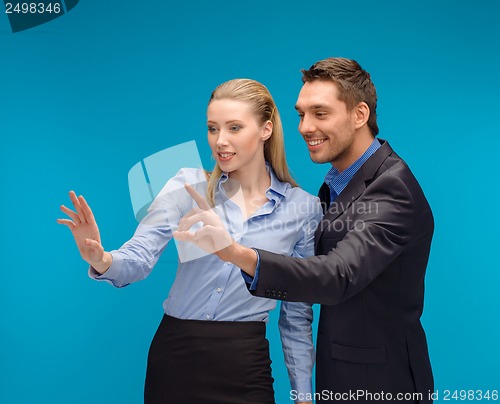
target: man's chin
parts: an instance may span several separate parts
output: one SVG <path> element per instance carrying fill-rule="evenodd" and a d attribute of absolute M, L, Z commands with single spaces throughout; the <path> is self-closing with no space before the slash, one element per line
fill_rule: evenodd
<path fill-rule="evenodd" d="M 317 164 L 322 164 L 329 163 L 330 161 L 330 160 L 326 158 L 322 158 L 319 156 L 315 156 L 311 154 L 310 153 L 310 157 L 311 161 Z"/>

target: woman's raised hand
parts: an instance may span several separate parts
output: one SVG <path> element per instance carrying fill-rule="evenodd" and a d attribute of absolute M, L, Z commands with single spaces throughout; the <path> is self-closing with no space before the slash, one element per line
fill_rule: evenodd
<path fill-rule="evenodd" d="M 112 258 L 111 253 L 105 252 L 101 244 L 99 230 L 92 212 L 89 206 L 82 195 L 78 197 L 73 191 L 69 191 L 69 195 L 76 212 L 63 205 L 60 206 L 61 211 L 68 215 L 71 219 L 57 219 L 57 223 L 65 225 L 70 229 L 72 233 L 82 258 L 101 274 L 105 272 L 111 264 Z"/>

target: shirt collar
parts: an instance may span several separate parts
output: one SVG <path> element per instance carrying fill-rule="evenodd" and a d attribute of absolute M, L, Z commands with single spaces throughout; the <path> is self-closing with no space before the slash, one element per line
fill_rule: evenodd
<path fill-rule="evenodd" d="M 270 187 L 266 190 L 266 195 L 269 199 L 279 203 L 283 197 L 285 197 L 287 190 L 292 187 L 289 183 L 285 182 L 279 180 L 270 164 L 266 160 L 266 170 L 270 176 L 271 182 Z M 222 172 L 218 185 L 218 191 L 221 192 L 222 190 L 222 184 L 228 180 L 229 176 L 227 172 Z"/>
<path fill-rule="evenodd" d="M 331 168 L 326 175 L 324 182 L 328 185 L 331 190 L 335 191 L 336 195 L 339 195 L 362 165 L 373 155 L 380 146 L 379 139 L 375 138 L 367 150 L 363 153 L 361 157 L 353 163 L 345 170 L 340 173 L 335 167 Z"/>

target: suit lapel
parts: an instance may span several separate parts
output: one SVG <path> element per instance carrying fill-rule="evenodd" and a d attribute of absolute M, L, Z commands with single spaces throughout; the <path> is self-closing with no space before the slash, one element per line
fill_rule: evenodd
<path fill-rule="evenodd" d="M 346 187 L 329 207 L 315 233 L 315 245 L 317 245 L 318 241 L 327 227 L 351 205 L 353 201 L 359 197 L 365 189 L 365 184 L 362 176 L 361 170 L 359 170 L 350 181 Z"/>
<path fill-rule="evenodd" d="M 379 139 L 381 146 L 361 167 L 355 174 L 344 189 L 327 210 L 322 220 L 315 233 L 315 245 L 316 247 L 320 238 L 328 226 L 345 211 L 350 207 L 353 202 L 363 193 L 366 188 L 366 182 L 371 180 L 388 156 L 392 153 L 392 149 L 386 141 Z M 318 194 L 324 207 L 329 205 L 330 193 L 328 185 L 323 183 Z"/>

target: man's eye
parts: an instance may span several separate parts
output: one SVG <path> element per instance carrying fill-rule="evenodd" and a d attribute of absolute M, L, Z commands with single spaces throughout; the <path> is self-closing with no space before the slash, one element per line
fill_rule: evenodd
<path fill-rule="evenodd" d="M 304 114 L 298 114 L 299 119 L 302 120 L 304 118 Z"/>
<path fill-rule="evenodd" d="M 230 129 L 232 132 L 236 132 L 240 130 L 241 128 L 242 127 L 238 125 L 234 125 L 230 127 Z"/>
<path fill-rule="evenodd" d="M 316 117 L 321 118 L 327 117 L 326 116 L 327 114 L 323 112 L 317 112 L 316 115 Z"/>

